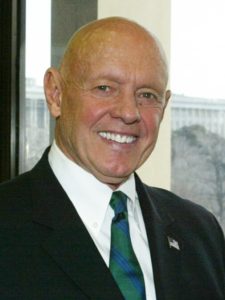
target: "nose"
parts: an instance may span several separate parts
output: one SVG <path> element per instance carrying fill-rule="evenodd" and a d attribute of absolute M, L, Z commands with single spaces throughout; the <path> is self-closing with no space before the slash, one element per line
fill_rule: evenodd
<path fill-rule="evenodd" d="M 141 120 L 141 117 L 138 105 L 136 102 L 135 97 L 134 95 L 130 93 L 131 94 L 124 94 L 119 96 L 115 102 L 114 106 L 111 112 L 111 116 L 114 118 L 119 118 L 126 124 L 132 124 Z"/>

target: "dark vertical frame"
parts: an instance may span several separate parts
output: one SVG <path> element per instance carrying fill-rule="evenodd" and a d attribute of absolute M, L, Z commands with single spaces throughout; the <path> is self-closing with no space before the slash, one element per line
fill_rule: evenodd
<path fill-rule="evenodd" d="M 21 7 L 25 1 L 21 0 L 0 0 L 0 182 L 11 178 L 18 174 L 18 159 L 19 141 L 18 137 L 19 131 L 19 94 L 20 60 L 20 49 L 22 32 L 21 27 L 21 21 L 23 17 L 21 13 Z"/>
<path fill-rule="evenodd" d="M 17 164 L 17 173 L 20 173 L 20 167 L 24 162 L 25 139 L 26 134 L 25 133 L 25 126 L 26 114 L 25 110 L 26 94 L 25 90 L 26 86 L 25 62 L 25 56 L 26 54 L 25 49 L 25 45 L 26 17 L 26 0 L 20 0 L 19 14 L 20 16 L 19 25 L 20 29 L 18 41 L 18 56 L 19 54 L 18 60 L 19 64 L 18 69 L 18 84 L 19 82 L 18 97 L 19 101 L 18 106 L 18 139 L 17 143 L 18 147 L 17 151 L 18 155 Z"/>
<path fill-rule="evenodd" d="M 17 15 L 18 7 L 18 1 L 7 1 L 1 0 L 0 5 L 0 64 L 0 102 L 1 100 L 0 109 L 0 180 L 2 181 L 8 179 L 16 174 L 16 134 L 17 117 L 16 108 L 17 104 L 16 101 L 17 91 L 16 82 L 17 73 L 16 69 L 17 45 L 17 25 L 18 19 Z"/>

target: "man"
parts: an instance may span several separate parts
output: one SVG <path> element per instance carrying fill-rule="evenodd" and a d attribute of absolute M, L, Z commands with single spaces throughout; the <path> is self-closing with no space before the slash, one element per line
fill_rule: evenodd
<path fill-rule="evenodd" d="M 121 299 L 174 300 L 186 299 L 225 300 L 225 246 L 222 232 L 215 218 L 204 209 L 165 190 L 149 187 L 142 183 L 135 172 L 151 154 L 156 142 L 161 121 L 171 93 L 167 89 L 168 74 L 166 60 L 162 49 L 155 37 L 136 23 L 122 18 L 114 17 L 92 22 L 79 30 L 71 39 L 63 57 L 59 70 L 52 68 L 48 69 L 45 75 L 45 93 L 50 113 L 56 119 L 55 140 L 52 146 L 45 153 L 33 170 L 1 186 L 0 191 L 0 235 L 1 239 L 0 254 L 0 283 L 1 299 L 74 299 L 117 300 Z"/>

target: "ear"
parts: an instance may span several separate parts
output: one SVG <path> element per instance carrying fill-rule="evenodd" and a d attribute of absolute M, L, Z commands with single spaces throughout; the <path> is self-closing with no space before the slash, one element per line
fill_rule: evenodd
<path fill-rule="evenodd" d="M 171 96 L 171 91 L 169 90 L 167 90 L 165 94 L 165 109 L 167 105 Z"/>
<path fill-rule="evenodd" d="M 165 106 L 164 104 L 162 119 L 163 119 L 166 108 L 168 104 L 169 100 L 171 96 L 171 91 L 169 90 L 168 89 L 165 93 Z"/>
<path fill-rule="evenodd" d="M 62 82 L 60 74 L 58 70 L 54 68 L 49 68 L 46 72 L 44 78 L 44 87 L 45 95 L 49 111 L 50 111 L 51 115 L 55 118 L 59 117 L 61 113 L 62 86 Z"/>

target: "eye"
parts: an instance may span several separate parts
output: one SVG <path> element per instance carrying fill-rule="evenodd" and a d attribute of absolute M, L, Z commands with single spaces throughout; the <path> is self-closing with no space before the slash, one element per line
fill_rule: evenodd
<path fill-rule="evenodd" d="M 157 99 L 157 96 L 154 94 L 150 92 L 144 92 L 140 94 L 140 98 L 141 97 L 154 100 L 155 99 Z"/>
<path fill-rule="evenodd" d="M 99 85 L 101 86 L 97 86 L 97 89 L 104 92 L 109 92 L 110 90 L 110 86 L 106 85 Z"/>
<path fill-rule="evenodd" d="M 156 92 L 147 90 L 139 90 L 136 95 L 137 101 L 139 105 L 143 105 L 155 107 L 159 107 L 162 106 L 162 99 Z"/>
<path fill-rule="evenodd" d="M 95 97 L 102 98 L 110 98 L 114 97 L 118 94 L 119 90 L 117 85 L 115 84 L 109 84 L 111 85 L 105 84 L 100 84 L 102 85 L 97 85 L 93 88 L 92 92 Z"/>

